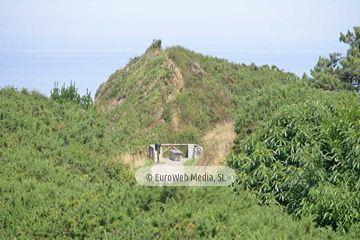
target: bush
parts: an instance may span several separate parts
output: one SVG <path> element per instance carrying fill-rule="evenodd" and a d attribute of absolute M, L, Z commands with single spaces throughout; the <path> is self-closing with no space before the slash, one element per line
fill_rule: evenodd
<path fill-rule="evenodd" d="M 229 159 L 228 165 L 237 170 L 240 178 L 246 189 L 250 189 L 259 196 L 262 203 L 269 203 L 275 200 L 285 206 L 288 212 L 299 217 L 311 214 L 315 216 L 316 223 L 320 226 L 329 226 L 347 231 L 359 225 L 360 197 L 357 193 L 360 191 L 360 149 L 359 145 L 360 133 L 360 125 L 359 94 L 342 92 L 340 93 L 330 93 L 317 99 L 283 107 L 278 110 L 264 127 L 260 128 L 238 145 L 240 154 L 235 155 Z"/>
<path fill-rule="evenodd" d="M 58 84 L 58 82 L 54 83 L 54 87 L 51 91 L 50 98 L 60 103 L 68 102 L 72 102 L 77 104 L 81 106 L 86 109 L 90 108 L 92 104 L 92 102 L 91 93 L 87 90 L 86 94 L 81 97 L 78 93 L 78 89 L 76 88 L 75 83 L 75 81 L 73 85 L 72 80 L 69 87 L 65 87 L 65 83 L 60 90 Z"/>

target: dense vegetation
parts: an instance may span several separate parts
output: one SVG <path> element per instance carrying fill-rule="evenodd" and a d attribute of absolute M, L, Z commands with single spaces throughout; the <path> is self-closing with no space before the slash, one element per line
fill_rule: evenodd
<path fill-rule="evenodd" d="M 294 221 L 278 207 L 274 205 L 263 207 L 258 206 L 254 197 L 239 187 L 229 188 L 204 187 L 194 188 L 167 187 L 161 188 L 139 186 L 133 178 L 133 172 L 114 155 L 111 135 L 106 134 L 106 122 L 103 115 L 91 109 L 86 110 L 77 104 L 71 102 L 59 103 L 38 93 L 10 88 L 0 90 L 0 118 L 1 124 L 0 165 L 0 231 L 3 239 L 83 238 L 102 239 L 149 239 L 156 238 L 177 239 L 202 237 L 207 238 L 226 239 L 238 237 L 243 238 L 296 238 L 301 235 L 303 239 L 338 239 L 340 236 L 331 231 L 314 227 L 310 219 Z"/>
<path fill-rule="evenodd" d="M 117 70 L 97 91 L 93 104 L 89 94 L 80 97 L 74 84 L 60 88 L 56 84 L 49 99 L 37 92 L 10 88 L 0 89 L 0 236 L 6 239 L 83 238 L 102 239 L 178 239 L 201 238 L 226 239 L 351 239 L 360 237 L 360 161 L 360 97 L 357 91 L 359 78 L 359 28 L 355 26 L 354 31 L 340 36 L 342 42 L 349 44 L 349 50 L 343 59 L 339 54 L 330 54 L 330 59 L 320 58 L 312 73 L 312 79 L 305 75 L 301 79 L 274 66 L 261 66 L 230 63 L 226 60 L 202 55 L 179 46 L 163 49 L 160 40 L 155 40 L 144 54 L 131 60 L 124 69 Z M 236 136 L 232 153 L 225 162 L 238 173 L 239 183 L 232 187 L 219 188 L 215 187 L 141 187 L 134 179 L 134 168 L 124 163 L 124 153 L 145 155 L 149 142 L 190 142 L 202 144 L 202 137 L 220 123 L 235 120 Z M 147 160 L 142 164 L 152 164 Z"/>
<path fill-rule="evenodd" d="M 289 213 L 298 218 L 313 214 L 315 223 L 319 226 L 330 226 L 339 232 L 352 232 L 359 236 L 360 222 L 359 208 L 360 204 L 359 186 L 360 172 L 360 97 L 358 92 L 343 91 L 357 89 L 357 65 L 360 59 L 358 54 L 360 43 L 359 28 L 354 28 L 355 33 L 341 34 L 340 40 L 351 44 L 347 57 L 343 59 L 331 60 L 320 57 L 319 61 L 313 72 L 313 79 L 307 79 L 309 84 L 321 89 L 313 89 L 307 87 L 275 86 L 258 93 L 253 93 L 247 97 L 249 105 L 240 111 L 236 123 L 237 138 L 234 153 L 226 163 L 238 171 L 240 182 L 244 184 L 245 189 L 249 189 L 258 196 L 261 203 L 277 202 L 284 206 Z M 330 61 L 340 62 L 342 66 L 338 66 Z M 337 90 L 337 93 L 321 90 Z M 348 79 L 343 78 L 347 72 Z"/>
<path fill-rule="evenodd" d="M 263 203 L 271 202 L 275 199 L 286 207 L 288 212 L 299 216 L 311 214 L 315 216 L 315 222 L 321 226 L 331 226 L 335 229 L 339 228 L 343 231 L 359 231 L 360 227 L 359 221 L 360 183 L 359 179 L 360 171 L 360 102 L 359 95 L 343 92 L 320 94 L 313 98 L 297 104 L 288 105 L 276 111 L 266 125 L 244 140 L 238 146 L 241 153 L 230 158 L 228 165 L 239 171 L 241 182 L 258 195 Z"/>
<path fill-rule="evenodd" d="M 77 92 L 78 90 L 75 85 L 75 81 L 73 84 L 71 80 L 69 88 L 65 86 L 65 83 L 60 90 L 57 83 L 54 84 L 54 89 L 51 91 L 50 98 L 55 100 L 56 101 L 61 103 L 68 102 L 72 102 L 77 104 L 81 106 L 86 109 L 86 108 L 90 108 L 92 103 L 91 93 L 88 92 L 88 89 L 86 94 L 82 96 Z"/>

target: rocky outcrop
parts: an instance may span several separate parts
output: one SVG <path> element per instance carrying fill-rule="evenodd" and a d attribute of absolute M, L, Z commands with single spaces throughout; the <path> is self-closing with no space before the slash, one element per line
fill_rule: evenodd
<path fill-rule="evenodd" d="M 192 62 L 190 72 L 191 70 L 191 74 L 192 73 L 200 78 L 203 78 L 204 71 L 201 67 L 197 62 Z"/>

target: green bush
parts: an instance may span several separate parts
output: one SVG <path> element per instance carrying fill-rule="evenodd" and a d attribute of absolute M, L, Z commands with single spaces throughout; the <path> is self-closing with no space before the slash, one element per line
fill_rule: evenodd
<path fill-rule="evenodd" d="M 77 104 L 81 106 L 86 109 L 90 108 L 92 104 L 92 100 L 91 95 L 92 94 L 87 91 L 85 95 L 81 96 L 77 93 L 78 90 L 75 85 L 75 81 L 74 84 L 71 82 L 69 87 L 65 87 L 65 83 L 60 90 L 57 83 L 55 83 L 54 86 L 53 90 L 51 90 L 50 98 L 60 103 L 68 102 L 72 102 Z"/>
<path fill-rule="evenodd" d="M 311 214 L 316 216 L 315 221 L 320 226 L 328 226 L 346 231 L 356 228 L 359 224 L 359 195 L 354 193 L 359 192 L 360 158 L 359 142 L 360 125 L 359 94 L 340 92 L 323 96 L 319 93 L 318 98 L 300 103 L 283 107 L 278 110 L 264 127 L 260 128 L 238 145 L 240 154 L 232 156 L 227 164 L 237 170 L 240 178 L 246 189 L 250 189 L 260 197 L 262 203 L 269 203 L 275 200 L 285 206 L 288 212 L 299 217 Z"/>

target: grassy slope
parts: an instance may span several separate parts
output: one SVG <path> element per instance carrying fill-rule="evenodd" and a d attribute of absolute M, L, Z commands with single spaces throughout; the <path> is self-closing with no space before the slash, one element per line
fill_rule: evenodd
<path fill-rule="evenodd" d="M 110 76 L 108 81 L 101 85 L 96 94 L 96 103 L 100 109 L 112 109 L 105 112 L 112 125 L 111 131 L 116 135 L 114 141 L 120 152 L 128 152 L 133 153 L 146 152 L 148 144 L 156 142 L 171 142 L 175 143 L 188 142 L 193 142 L 206 145 L 202 138 L 206 133 L 216 128 L 217 124 L 232 121 L 237 117 L 239 109 L 248 109 L 248 97 L 268 90 L 270 86 L 277 88 L 281 86 L 285 88 L 295 88 L 307 89 L 306 84 L 298 79 L 294 74 L 281 71 L 275 66 L 270 67 L 266 66 L 260 67 L 253 65 L 249 66 L 231 63 L 226 60 L 203 55 L 183 48 L 179 46 L 163 49 L 157 43 L 153 43 L 144 54 L 131 60 L 124 69 L 118 70 Z M 265 117 L 267 109 L 261 108 L 261 114 L 258 118 Z M 260 119 L 253 119 L 247 125 L 252 126 Z M 229 137 L 227 146 L 231 146 L 232 138 Z M 162 118 L 166 124 L 157 124 Z"/>
<path fill-rule="evenodd" d="M 35 92 L 30 93 L 26 90 L 18 91 L 14 89 L 0 89 L 0 120 L 1 124 L 0 135 L 0 235 L 5 239 L 83 238 L 126 239 L 134 238 L 141 239 L 161 238 L 165 239 L 202 237 L 220 239 L 238 238 L 249 239 L 294 239 L 340 239 L 340 237 L 329 230 L 315 228 L 309 219 L 298 221 L 294 221 L 279 208 L 271 204 L 267 207 L 259 207 L 253 196 L 239 188 L 174 188 L 167 187 L 161 188 L 139 186 L 134 180 L 131 172 L 115 155 L 111 141 L 112 134 L 105 134 L 107 126 L 103 114 L 90 110 L 85 110 L 76 105 L 57 103 Z"/>

